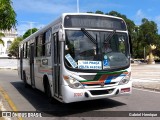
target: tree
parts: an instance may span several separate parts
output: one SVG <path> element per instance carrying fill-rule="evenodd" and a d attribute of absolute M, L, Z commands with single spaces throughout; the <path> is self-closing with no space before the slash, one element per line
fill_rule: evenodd
<path fill-rule="evenodd" d="M 158 41 L 157 42 L 159 43 L 156 44 L 157 48 L 153 51 L 154 55 L 158 56 L 160 58 L 160 35 L 158 35 Z M 160 60 L 160 59 L 159 59 L 159 60 Z"/>
<path fill-rule="evenodd" d="M 140 33 L 139 36 L 139 40 L 141 44 L 141 47 L 146 47 L 148 53 L 150 50 L 150 46 L 154 45 L 159 46 L 160 46 L 160 41 L 159 43 L 160 38 L 159 40 L 158 29 L 157 24 L 153 21 L 149 21 L 148 19 L 144 18 L 142 19 L 142 23 L 139 28 Z"/>
<path fill-rule="evenodd" d="M 4 47 L 4 42 L 1 38 L 2 37 L 6 36 L 2 33 L 0 33 L 0 44 L 2 44 Z"/>
<path fill-rule="evenodd" d="M 24 33 L 23 37 L 19 37 L 15 39 L 9 48 L 9 51 L 8 49 L 9 52 L 10 57 L 11 56 L 15 56 L 17 58 L 19 55 L 19 44 L 22 40 L 26 38 L 38 30 L 37 28 L 35 28 L 27 30 L 25 34 Z"/>
<path fill-rule="evenodd" d="M 94 13 L 92 12 L 86 12 L 89 13 Z"/>
<path fill-rule="evenodd" d="M 94 13 L 99 14 L 105 14 L 101 11 L 98 10 Z"/>
<path fill-rule="evenodd" d="M 160 44 L 159 39 L 160 41 L 160 36 L 159 38 L 158 33 L 157 24 L 153 21 L 149 21 L 148 19 L 144 18 L 143 18 L 141 22 L 143 23 L 139 26 L 136 26 L 134 37 L 135 37 L 133 44 L 134 46 L 133 45 L 134 49 L 134 56 L 137 58 L 144 58 L 144 52 L 149 53 L 150 49 L 150 45 L 154 45 L 159 46 Z M 144 50 L 145 47 L 145 52 Z"/>
<path fill-rule="evenodd" d="M 17 22 L 16 19 L 16 14 L 12 6 L 12 1 L 10 0 L 0 0 L 0 30 L 7 30 L 8 29 L 9 30 L 14 27 L 15 27 Z"/>
<path fill-rule="evenodd" d="M 12 6 L 10 5 L 12 4 L 11 0 L 0 0 L 0 30 L 5 30 L 9 29 L 8 30 L 12 28 L 13 26 L 14 28 L 17 22 L 16 19 L 16 15 L 15 11 L 14 11 Z M 0 40 L 0 44 L 3 44 L 4 46 L 4 42 L 1 38 L 2 37 L 4 37 L 4 34 L 0 32 Z"/>
<path fill-rule="evenodd" d="M 16 56 L 14 57 L 18 58 L 19 52 L 19 43 L 24 39 L 21 37 L 17 37 L 19 38 L 14 39 L 13 43 L 11 44 L 8 51 L 9 51 L 9 55 L 12 56 Z"/>
<path fill-rule="evenodd" d="M 143 39 L 144 44 L 147 45 L 151 45 L 149 44 L 154 45 L 158 43 L 158 38 L 157 40 L 158 36 L 158 32 L 157 25 L 154 21 L 149 21 L 148 19 L 144 18 L 142 20 L 142 25 L 141 23 L 140 29 L 142 32 L 144 38 Z"/>
<path fill-rule="evenodd" d="M 24 39 L 26 38 L 38 30 L 37 28 L 33 28 L 28 30 L 24 33 L 23 38 Z"/>
<path fill-rule="evenodd" d="M 95 13 L 98 14 L 104 14 L 102 11 L 98 10 L 97 11 Z M 93 13 L 95 12 L 92 12 L 86 12 L 89 13 Z"/>

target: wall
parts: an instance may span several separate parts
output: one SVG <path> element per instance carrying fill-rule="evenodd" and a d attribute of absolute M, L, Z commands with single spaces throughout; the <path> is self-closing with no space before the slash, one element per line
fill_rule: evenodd
<path fill-rule="evenodd" d="M 17 59 L 0 59 L 0 68 L 6 68 L 9 69 L 7 68 L 13 69 L 17 69 Z"/>

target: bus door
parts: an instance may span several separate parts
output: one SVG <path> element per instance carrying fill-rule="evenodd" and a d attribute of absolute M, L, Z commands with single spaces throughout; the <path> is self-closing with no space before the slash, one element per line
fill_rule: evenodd
<path fill-rule="evenodd" d="M 23 80 L 23 49 L 21 47 L 20 52 L 20 72 L 21 80 Z"/>
<path fill-rule="evenodd" d="M 30 73 L 31 85 L 34 89 L 35 85 L 35 81 L 34 72 L 34 44 L 32 44 L 34 43 L 30 44 L 29 49 L 30 47 L 29 51 L 30 49 L 29 53 L 30 52 L 29 56 L 30 66 Z"/>
<path fill-rule="evenodd" d="M 53 65 L 53 87 L 54 91 L 53 89 L 54 93 L 54 96 L 59 98 L 61 96 L 60 89 L 60 44 L 58 38 L 58 32 L 54 34 L 53 35 L 53 39 L 52 43 L 51 43 L 53 47 L 52 48 L 52 52 L 53 50 L 52 55 L 52 60 L 53 62 L 52 61 Z"/>

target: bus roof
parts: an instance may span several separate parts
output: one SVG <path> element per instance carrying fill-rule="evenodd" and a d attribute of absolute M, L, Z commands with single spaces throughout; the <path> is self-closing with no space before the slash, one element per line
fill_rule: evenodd
<path fill-rule="evenodd" d="M 31 39 L 32 38 L 34 38 L 41 33 L 45 32 L 45 31 L 53 26 L 58 23 L 62 23 L 64 18 L 66 17 L 64 16 L 71 15 L 83 15 L 94 16 L 98 16 L 110 18 L 113 18 L 125 21 L 122 19 L 122 18 L 109 15 L 100 14 L 90 13 L 62 13 L 62 15 L 60 17 L 49 24 L 47 25 L 43 28 L 34 33 L 22 41 L 21 43 L 25 42 Z"/>
<path fill-rule="evenodd" d="M 62 15 L 63 19 L 66 15 L 84 15 L 97 16 L 107 17 L 112 18 L 120 19 L 124 20 L 122 18 L 114 16 L 102 14 L 88 13 L 62 13 Z"/>

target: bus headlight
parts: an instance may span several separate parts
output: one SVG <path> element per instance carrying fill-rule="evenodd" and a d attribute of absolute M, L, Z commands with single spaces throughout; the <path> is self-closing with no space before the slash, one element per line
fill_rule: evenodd
<path fill-rule="evenodd" d="M 85 87 L 79 82 L 79 81 L 74 78 L 70 76 L 64 76 L 64 80 L 68 83 L 69 87 L 77 89 L 81 89 Z"/>
<path fill-rule="evenodd" d="M 121 80 L 119 83 L 119 85 L 127 84 L 130 80 L 131 73 L 130 75 L 130 73 L 128 74 L 123 78 Z"/>

